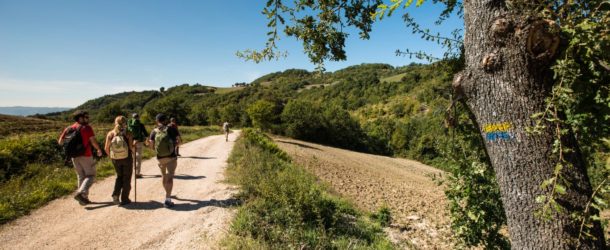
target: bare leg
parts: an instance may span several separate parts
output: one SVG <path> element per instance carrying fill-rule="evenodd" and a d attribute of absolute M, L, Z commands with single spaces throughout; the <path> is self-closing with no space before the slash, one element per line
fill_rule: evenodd
<path fill-rule="evenodd" d="M 171 196 L 172 191 L 173 187 L 173 177 L 174 177 L 172 173 L 168 173 L 164 175 L 163 176 L 162 180 L 164 188 L 166 192 L 166 198 L 170 198 Z"/>

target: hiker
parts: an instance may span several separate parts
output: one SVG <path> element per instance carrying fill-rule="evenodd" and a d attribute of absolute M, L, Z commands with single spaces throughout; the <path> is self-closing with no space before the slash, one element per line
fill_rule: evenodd
<path fill-rule="evenodd" d="M 228 136 L 230 132 L 230 130 L 231 124 L 226 121 L 225 121 L 222 126 L 222 128 L 225 134 L 225 140 L 228 141 Z"/>
<path fill-rule="evenodd" d="M 176 118 L 172 117 L 170 120 L 170 122 L 169 126 L 175 128 L 178 133 L 178 137 L 180 140 L 181 142 L 181 135 L 178 129 L 178 124 L 177 126 Z M 177 156 L 182 156 L 179 153 L 179 145 L 176 145 L 175 151 Z"/>
<path fill-rule="evenodd" d="M 151 133 L 149 138 L 151 147 L 156 151 L 158 163 L 162 176 L 162 183 L 166 192 L 164 206 L 169 208 L 174 206 L 174 204 L 171 200 L 171 194 L 173 186 L 173 179 L 177 165 L 177 156 L 175 150 L 176 146 L 180 146 L 180 138 L 176 128 L 168 126 L 169 121 L 164 114 L 158 114 L 156 117 L 157 126 Z"/>
<path fill-rule="evenodd" d="M 132 118 L 128 122 L 128 129 L 129 133 L 133 136 L 133 144 L 135 147 L 135 161 L 136 159 L 135 168 L 135 178 L 142 178 L 141 169 L 142 162 L 142 158 L 143 144 L 147 146 L 149 142 L 146 140 L 148 133 L 144 125 L 140 122 L 140 118 L 138 113 L 133 113 Z"/>
<path fill-rule="evenodd" d="M 127 133 L 127 119 L 123 116 L 116 116 L 114 124 L 114 128 L 107 133 L 104 150 L 111 159 L 117 176 L 112 195 L 113 203 L 116 205 L 126 205 L 130 203 L 129 194 L 131 189 L 132 163 L 132 153 L 134 146 L 131 133 Z"/>
<path fill-rule="evenodd" d="M 70 157 L 77 175 L 78 185 L 77 193 L 73 198 L 78 201 L 80 205 L 85 205 L 92 202 L 88 199 L 88 192 L 95 179 L 96 171 L 95 162 L 93 158 L 92 146 L 96 149 L 98 158 L 102 156 L 102 151 L 95 138 L 93 129 L 89 124 L 89 115 L 87 111 L 78 110 L 74 112 L 72 116 L 75 123 L 63 130 L 58 139 L 58 143 L 66 148 L 66 155 Z M 77 140 L 80 136 L 81 140 Z"/>

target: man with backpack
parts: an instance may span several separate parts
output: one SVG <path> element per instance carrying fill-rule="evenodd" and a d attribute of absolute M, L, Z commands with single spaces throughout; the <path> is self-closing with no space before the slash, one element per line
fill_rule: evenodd
<path fill-rule="evenodd" d="M 151 133 L 149 139 L 151 141 L 150 145 L 153 147 L 157 154 L 158 165 L 162 175 L 162 180 L 163 186 L 166 192 L 164 203 L 164 206 L 169 208 L 174 206 L 174 204 L 171 200 L 171 194 L 173 186 L 173 180 L 177 164 L 177 156 L 175 150 L 176 147 L 180 145 L 180 140 L 178 132 L 175 128 L 168 126 L 169 121 L 166 115 L 162 114 L 158 114 L 156 117 L 157 126 Z"/>
<path fill-rule="evenodd" d="M 78 201 L 80 205 L 85 205 L 92 202 L 88 199 L 88 192 L 95 178 L 96 173 L 95 162 L 93 158 L 92 146 L 96 149 L 98 158 L 102 156 L 102 151 L 95 138 L 93 129 L 89 124 L 89 115 L 87 111 L 77 110 L 72 115 L 75 123 L 63 130 L 58 139 L 58 143 L 63 146 L 67 157 L 70 157 L 77 175 L 78 183 L 78 188 L 74 199 Z"/>
<path fill-rule="evenodd" d="M 140 121 L 138 113 L 133 113 L 132 118 L 128 122 L 128 132 L 132 133 L 133 139 L 133 143 L 135 147 L 135 178 L 142 178 L 141 169 L 142 162 L 142 158 L 143 144 L 147 144 L 146 140 L 148 133 L 144 125 Z"/>

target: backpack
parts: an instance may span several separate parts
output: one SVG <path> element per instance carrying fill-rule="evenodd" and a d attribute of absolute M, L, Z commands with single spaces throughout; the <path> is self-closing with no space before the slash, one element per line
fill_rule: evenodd
<path fill-rule="evenodd" d="M 128 142 L 125 137 L 124 132 L 123 130 L 120 134 L 114 136 L 111 141 L 110 144 L 110 158 L 113 159 L 124 159 L 128 157 L 129 155 L 129 149 Z"/>
<path fill-rule="evenodd" d="M 166 126 L 162 128 L 156 128 L 155 131 L 155 150 L 157 154 L 157 157 L 166 157 L 171 156 L 174 152 L 175 148 L 173 140 L 170 137 L 167 126 Z"/>
<path fill-rule="evenodd" d="M 64 136 L 63 144 L 63 148 L 67 161 L 69 157 L 72 158 L 84 155 L 86 150 L 80 130 L 82 129 L 82 125 L 80 125 L 76 128 L 70 127 L 66 128 L 67 130 Z"/>
<path fill-rule="evenodd" d="M 130 119 L 128 122 L 127 130 L 133 135 L 135 140 L 142 141 L 143 141 L 144 138 L 141 124 L 135 119 Z"/>

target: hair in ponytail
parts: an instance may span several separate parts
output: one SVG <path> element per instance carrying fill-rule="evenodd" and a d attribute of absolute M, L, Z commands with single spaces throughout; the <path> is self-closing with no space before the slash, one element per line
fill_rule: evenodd
<path fill-rule="evenodd" d="M 117 116 L 115 119 L 114 123 L 114 127 L 112 131 L 113 131 L 115 135 L 118 135 L 124 128 L 126 124 L 126 120 L 127 120 L 125 116 Z"/>

